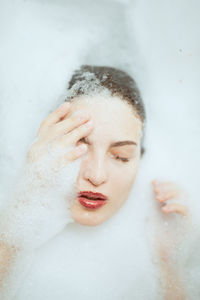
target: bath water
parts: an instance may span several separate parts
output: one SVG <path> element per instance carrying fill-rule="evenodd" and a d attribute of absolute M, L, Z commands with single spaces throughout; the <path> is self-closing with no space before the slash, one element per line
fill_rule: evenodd
<path fill-rule="evenodd" d="M 17 289 L 16 300 L 93 299 L 101 300 L 162 299 L 159 284 L 159 272 L 152 241 L 154 236 L 156 207 L 151 182 L 155 178 L 165 181 L 175 181 L 187 191 L 189 196 L 187 202 L 192 214 L 194 224 L 189 237 L 181 250 L 182 255 L 180 259 L 188 299 L 199 300 L 200 263 L 198 258 L 199 248 L 199 221 L 198 176 L 200 143 L 199 138 L 199 76 L 200 71 L 198 30 L 200 2 L 193 0 L 170 0 L 166 2 L 155 0 L 116 1 L 68 0 L 2 0 L 0 4 L 0 34 L 1 38 L 0 59 L 0 97 L 0 122 L 1 128 L 0 151 L 1 175 L 0 205 L 4 205 L 8 199 L 18 177 L 26 154 L 43 119 L 61 103 L 65 96 L 67 83 L 73 71 L 82 64 L 105 65 L 122 69 L 134 77 L 142 93 L 147 113 L 145 140 L 146 153 L 141 161 L 137 178 L 128 200 L 118 213 L 109 220 L 97 227 L 88 227 L 70 222 L 61 233 L 38 248 L 33 255 L 18 266 L 12 280 L 13 290 Z M 178 237 L 184 225 L 179 218 L 161 216 L 159 220 L 163 233 L 176 227 Z M 23 274 L 23 285 L 17 279 L 19 271 Z M 66 186 L 75 180 L 77 173 L 74 172 L 70 182 L 66 182 Z M 30 265 L 26 271 L 27 260 Z"/>

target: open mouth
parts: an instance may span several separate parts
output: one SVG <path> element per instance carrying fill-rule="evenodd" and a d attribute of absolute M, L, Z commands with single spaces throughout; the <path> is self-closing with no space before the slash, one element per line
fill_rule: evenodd
<path fill-rule="evenodd" d="M 103 199 L 99 198 L 95 198 L 87 196 L 81 195 L 80 197 L 92 200 L 96 200 L 105 201 Z"/>
<path fill-rule="evenodd" d="M 78 196 L 78 200 L 81 205 L 87 208 L 90 208 L 95 209 L 100 207 L 106 204 L 107 202 L 107 197 L 104 195 L 100 193 L 95 193 L 88 191 L 84 191 L 86 192 L 80 192 Z"/>
<path fill-rule="evenodd" d="M 96 193 L 89 191 L 81 191 L 80 193 L 79 191 L 79 196 L 82 197 L 84 197 L 88 199 L 97 200 L 107 200 L 107 196 L 104 195 L 100 193 Z"/>

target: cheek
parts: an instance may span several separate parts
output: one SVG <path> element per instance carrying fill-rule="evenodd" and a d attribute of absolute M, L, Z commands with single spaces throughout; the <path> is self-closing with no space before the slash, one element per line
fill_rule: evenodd
<path fill-rule="evenodd" d="M 122 176 L 122 172 L 119 176 L 115 175 L 112 179 L 110 194 L 112 198 L 113 201 L 111 203 L 111 210 L 114 211 L 115 211 L 121 208 L 122 205 L 127 201 L 132 187 L 134 182 L 135 176 L 132 171 L 132 174 L 126 173 Z"/>
<path fill-rule="evenodd" d="M 139 165 L 140 158 L 139 156 L 133 160 L 129 165 L 125 165 L 118 169 L 118 170 L 119 171 L 115 170 L 113 180 L 113 186 L 117 187 L 116 188 L 114 192 L 117 197 L 122 198 L 124 202 L 126 200 L 129 194 L 131 189 L 134 184 L 138 169 Z"/>
<path fill-rule="evenodd" d="M 134 183 L 137 171 L 135 168 L 130 168 L 119 172 L 115 172 L 112 177 L 111 184 L 113 192 L 117 197 L 124 198 L 124 196 L 126 197 L 129 193 L 131 188 Z"/>

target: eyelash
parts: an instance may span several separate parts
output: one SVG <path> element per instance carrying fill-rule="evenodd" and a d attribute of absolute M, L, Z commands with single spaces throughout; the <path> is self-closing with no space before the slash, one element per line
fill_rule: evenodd
<path fill-rule="evenodd" d="M 119 157 L 120 156 L 115 156 L 116 159 L 119 160 L 120 160 L 125 163 L 130 161 L 128 160 L 130 159 Z"/>
<path fill-rule="evenodd" d="M 115 159 L 122 161 L 124 163 L 130 162 L 129 161 L 129 159 L 120 157 L 121 156 L 115 156 Z M 78 141 L 80 142 L 84 142 L 84 139 L 83 138 Z"/>

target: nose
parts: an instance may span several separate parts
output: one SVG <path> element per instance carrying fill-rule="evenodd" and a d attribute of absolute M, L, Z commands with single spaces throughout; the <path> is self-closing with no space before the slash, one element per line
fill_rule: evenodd
<path fill-rule="evenodd" d="M 105 158 L 99 155 L 100 156 L 95 155 L 97 156 L 90 157 L 87 162 L 87 164 L 85 167 L 84 173 L 83 175 L 85 180 L 89 181 L 92 185 L 97 186 L 101 185 L 106 182 L 108 178 L 108 174 L 106 166 Z"/>

